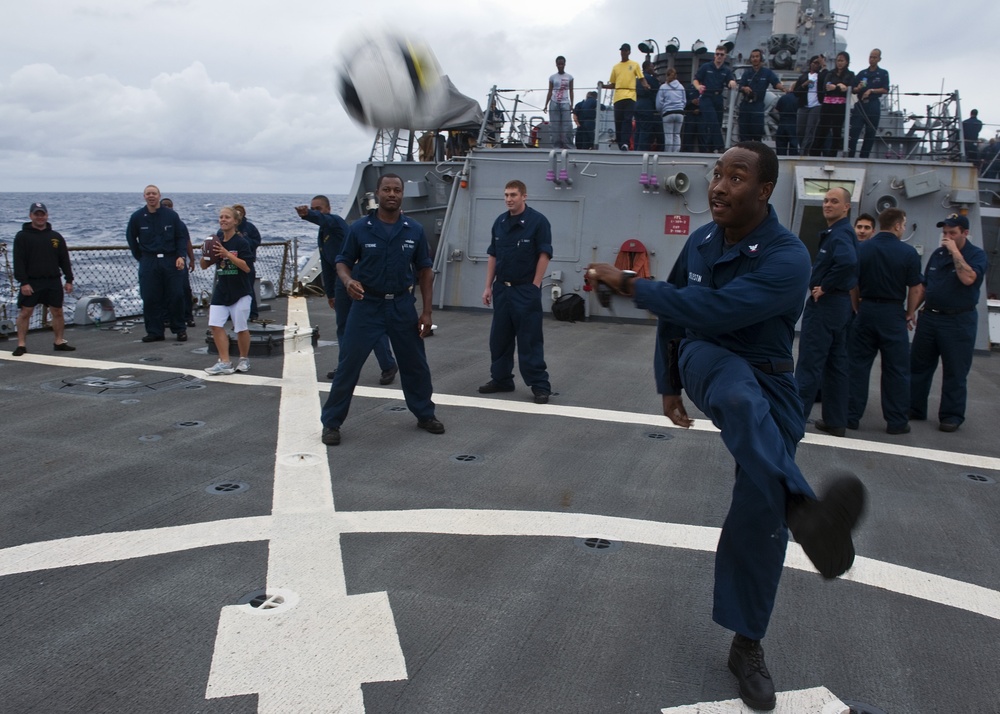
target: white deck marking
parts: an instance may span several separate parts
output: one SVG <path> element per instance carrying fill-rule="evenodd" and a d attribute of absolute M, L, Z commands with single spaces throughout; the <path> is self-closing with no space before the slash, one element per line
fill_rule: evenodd
<path fill-rule="evenodd" d="M 72 368 L 145 370 L 187 374 L 220 384 L 265 386 L 282 388 L 275 470 L 273 515 L 161 528 L 75 537 L 0 549 L 0 576 L 61 567 L 122 560 L 238 542 L 269 540 L 268 590 L 286 589 L 300 598 L 292 607 L 270 613 L 248 612 L 248 606 L 233 606 L 222 609 L 206 694 L 207 698 L 257 693 L 260 712 L 363 711 L 362 682 L 406 679 L 407 673 L 386 593 L 346 596 L 340 539 L 343 533 L 425 533 L 496 537 L 542 536 L 555 537 L 601 536 L 627 542 L 714 553 L 720 529 L 587 514 L 476 510 L 420 510 L 335 513 L 327 454 L 319 439 L 319 392 L 328 391 L 329 385 L 317 385 L 313 351 L 305 330 L 296 349 L 285 350 L 282 379 L 239 374 L 238 378 L 210 379 L 203 372 L 172 367 L 28 354 L 17 359 L 0 353 L 0 359 Z M 917 598 L 1000 620 L 1000 591 L 880 561 L 859 557 L 844 580 Z M 467 408 L 675 428 L 664 417 L 609 410 L 435 394 L 437 404 Z M 1000 459 L 810 434 L 802 442 L 999 470 Z M 778 712 L 816 711 L 827 690 L 822 688 L 779 694 Z M 666 712 L 749 712 L 736 700 L 662 710 Z M 815 572 L 799 546 L 790 542 L 786 563 L 788 568 Z M 402 395 L 398 389 L 357 387 L 356 396 L 399 400 Z M 289 300 L 289 322 L 308 324 L 304 300 Z M 822 714 L 840 714 L 839 699 L 823 703 Z M 716 430 L 702 418 L 694 430 L 708 432 Z"/>
<path fill-rule="evenodd" d="M 132 559 L 233 543 L 267 540 L 271 537 L 272 516 L 258 516 L 169 527 L 88 535 L 31 543 L 0 549 L 0 577 L 34 571 Z"/>
<path fill-rule="evenodd" d="M 181 374 L 202 379 L 209 383 L 228 383 L 240 385 L 265 386 L 281 388 L 284 381 L 280 378 L 265 377 L 244 373 L 212 377 L 206 374 L 203 369 L 191 369 L 152 363 L 111 361 L 28 353 L 16 358 L 6 352 L 0 354 L 0 359 L 7 359 L 13 363 L 26 362 L 43 365 L 92 370 L 126 370 L 133 372 L 138 370 Z M 206 361 L 206 368 L 215 363 Z M 212 359 L 216 359 L 213 355 L 208 357 Z"/>
<path fill-rule="evenodd" d="M 313 351 L 307 334 L 285 347 L 274 478 L 274 491 L 267 580 L 267 590 L 289 590 L 299 597 L 295 606 L 253 617 L 246 606 L 227 606 L 221 611 L 206 698 L 258 694 L 258 711 L 266 714 L 328 711 L 364 713 L 362 683 L 406 679 L 406 667 L 386 592 L 347 596 L 334 503 L 327 447 L 320 442 L 320 412 Z M 288 324 L 308 324 L 306 301 L 300 297 L 288 299 Z"/>
<path fill-rule="evenodd" d="M 849 714 L 850 708 L 825 687 L 802 690 L 776 693 L 777 704 L 773 710 L 775 714 Z M 743 704 L 740 699 L 704 703 L 661 709 L 662 714 L 752 714 L 756 711 Z"/>
<path fill-rule="evenodd" d="M 526 414 L 544 415 L 625 424 L 645 425 L 666 429 L 680 429 L 663 416 L 597 408 L 566 406 L 557 404 L 537 405 L 530 402 L 501 398 L 486 398 L 436 393 L 432 396 L 437 405 Z M 840 438 L 823 434 L 807 433 L 799 443 L 866 453 L 883 454 L 943 463 L 958 467 L 1000 471 L 1000 458 L 981 455 L 910 446 L 904 444 L 873 441 L 856 438 Z M 206 383 L 245 386 L 284 387 L 284 378 L 273 378 L 244 374 L 210 377 L 203 371 L 164 366 L 71 358 L 60 356 L 34 355 L 30 352 L 16 359 L 8 353 L 0 353 L 0 359 L 74 368 L 146 370 L 179 373 L 204 379 Z M 367 387 L 359 385 L 354 392 L 356 397 L 395 400 L 403 400 L 402 390 L 396 388 Z M 691 431 L 714 433 L 719 432 L 706 418 L 696 417 Z M 318 383 L 315 389 L 326 394 L 331 386 L 327 383 Z M 303 329 L 302 335 L 312 334 Z"/>
<path fill-rule="evenodd" d="M 717 528 L 589 514 L 554 512 L 457 509 L 420 509 L 416 510 L 320 513 L 295 516 L 264 516 L 141 531 L 110 533 L 28 544 L 0 550 L 0 576 L 168 553 L 201 547 L 273 539 L 289 521 L 322 544 L 337 543 L 341 533 L 413 533 L 497 537 L 552 537 L 559 538 L 602 537 L 623 542 L 714 553 L 721 529 Z M 1000 621 L 1000 591 L 891 563 L 859 556 L 843 580 L 951 607 Z M 790 541 L 784 567 L 811 573 L 816 572 L 798 544 Z M 305 571 L 314 567 L 311 551 L 293 554 L 304 561 L 295 566 Z M 328 586 L 329 573 L 314 573 L 320 583 Z M 269 585 L 289 588 L 301 594 L 304 588 L 273 584 L 269 575 Z"/>

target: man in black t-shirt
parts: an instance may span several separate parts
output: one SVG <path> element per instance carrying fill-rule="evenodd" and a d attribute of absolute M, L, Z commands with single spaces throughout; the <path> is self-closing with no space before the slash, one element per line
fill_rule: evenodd
<path fill-rule="evenodd" d="M 12 356 L 20 356 L 26 353 L 26 339 L 30 320 L 36 305 L 41 304 L 47 306 L 51 312 L 54 337 L 54 351 L 75 351 L 64 339 L 63 292 L 70 294 L 73 288 L 73 276 L 66 242 L 58 232 L 54 231 L 48 221 L 47 207 L 43 204 L 35 201 L 29 208 L 30 222 L 24 224 L 15 237 L 13 247 L 15 280 L 20 283 L 17 303 L 19 310 L 16 322 L 18 344 Z M 60 270 L 65 278 L 65 285 L 61 285 Z"/>

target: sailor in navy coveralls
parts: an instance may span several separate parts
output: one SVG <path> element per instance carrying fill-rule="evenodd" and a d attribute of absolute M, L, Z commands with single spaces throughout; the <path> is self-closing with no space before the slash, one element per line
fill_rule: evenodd
<path fill-rule="evenodd" d="M 987 257 L 983 250 L 969 241 L 969 223 L 966 216 L 953 214 L 936 226 L 943 228 L 941 245 L 928 259 L 924 275 L 924 290 L 923 301 L 911 349 L 911 419 L 922 420 L 927 418 L 929 392 L 939 356 L 943 372 L 941 399 L 938 413 L 940 431 L 955 432 L 965 419 L 968 373 L 971 368 L 978 318 L 976 308 L 987 265 Z"/>
<path fill-rule="evenodd" d="M 719 157 L 709 187 L 709 203 L 714 221 L 692 233 L 666 283 L 637 279 L 606 264 L 589 266 L 588 282 L 602 282 L 659 316 L 655 369 L 658 392 L 663 395 L 664 414 L 680 427 L 691 426 L 675 377 L 695 404 L 713 420 L 737 465 L 730 510 L 722 529 L 716 557 L 713 620 L 736 633 L 730 650 L 729 667 L 738 679 L 741 699 L 753 708 L 772 709 L 777 701 L 759 640 L 765 635 L 782 570 L 789 530 L 823 576 L 831 579 L 845 572 L 855 559 L 851 533 L 864 506 L 864 488 L 854 475 L 836 477 L 822 500 L 817 500 L 794 460 L 797 443 L 803 435 L 802 408 L 792 371 L 793 331 L 807 293 L 810 272 L 808 251 L 796 236 L 780 225 L 769 200 L 778 176 L 778 162 L 773 150 L 759 142 L 741 142 Z M 673 338 L 683 334 L 675 370 L 671 368 Z"/>
<path fill-rule="evenodd" d="M 724 103 L 722 94 L 726 88 L 735 89 L 737 85 L 734 74 L 730 68 L 724 64 L 728 53 L 725 47 L 720 45 L 715 49 L 714 62 L 703 64 L 699 67 L 692 84 L 701 93 L 700 102 L 702 129 L 702 138 L 705 143 L 701 148 L 702 151 L 722 151 L 724 145 L 721 129 Z"/>
<path fill-rule="evenodd" d="M 183 301 L 184 257 L 189 239 L 187 228 L 172 209 L 160 206 L 161 193 L 154 184 L 144 188 L 145 207 L 134 212 L 129 219 L 126 236 L 132 254 L 139 263 L 138 274 L 146 335 L 142 338 L 143 342 L 164 341 L 164 323 L 167 322 L 178 341 L 187 341 Z"/>
<path fill-rule="evenodd" d="M 880 232 L 858 246 L 859 269 L 857 317 L 851 329 L 848 346 L 850 379 L 847 427 L 857 430 L 867 405 L 871 369 L 876 355 L 881 353 L 881 405 L 889 434 L 909 433 L 910 375 L 908 330 L 912 330 L 923 290 L 919 256 L 915 248 L 902 241 L 906 226 L 906 214 L 898 208 L 888 208 L 879 215 Z"/>
<path fill-rule="evenodd" d="M 764 112 L 766 95 L 769 86 L 783 92 L 784 87 L 775 73 L 763 65 L 763 55 L 759 49 L 753 49 L 750 54 L 751 67 L 745 70 L 738 84 L 742 95 L 742 101 L 739 108 L 740 140 L 763 140 L 765 132 Z"/>
<path fill-rule="evenodd" d="M 882 96 L 890 91 L 890 80 L 888 72 L 880 67 L 881 55 L 880 49 L 873 49 L 869 56 L 870 66 L 855 75 L 853 91 L 858 100 L 852 111 L 849 136 L 849 157 L 854 158 L 858 140 L 864 131 L 864 137 L 859 158 L 869 158 L 874 144 L 880 120 Z"/>
<path fill-rule="evenodd" d="M 297 206 L 296 211 L 300 218 L 315 224 L 319 227 L 317 238 L 321 264 L 323 287 L 330 306 L 335 310 L 336 320 L 336 332 L 341 355 L 344 351 L 344 334 L 352 302 L 343 284 L 337 275 L 336 260 L 343 247 L 349 228 L 346 222 L 341 216 L 331 213 L 331 206 L 328 197 L 319 194 L 311 200 L 310 206 Z M 380 384 L 384 385 L 391 384 L 398 370 L 387 336 L 383 336 L 375 345 L 374 350 L 381 371 Z M 327 374 L 329 379 L 333 379 L 336 369 Z"/>
<path fill-rule="evenodd" d="M 526 205 L 527 191 L 523 183 L 516 180 L 506 184 L 504 196 L 508 211 L 500 215 L 493 224 L 483 302 L 487 307 L 493 302 L 494 310 L 490 336 L 491 380 L 479 388 L 480 393 L 510 392 L 514 390 L 513 367 L 516 342 L 520 372 L 525 382 L 532 390 L 536 403 L 547 403 L 551 390 L 543 350 L 542 311 L 540 287 L 547 270 L 552 253 L 551 227 L 544 215 Z"/>
<path fill-rule="evenodd" d="M 804 309 L 799 344 L 799 354 L 795 374 L 803 407 L 803 418 L 808 419 L 818 392 L 822 389 L 822 419 L 814 423 L 817 429 L 838 436 L 844 436 L 847 427 L 849 368 L 847 345 L 848 329 L 853 312 L 850 291 L 856 286 L 858 277 L 858 257 L 857 240 L 850 221 L 851 195 L 845 188 L 836 187 L 826 192 L 822 211 L 829 227 L 822 232 L 810 279 L 810 294 Z"/>
<path fill-rule="evenodd" d="M 346 418 L 361 369 L 378 340 L 387 334 L 397 357 L 401 384 L 407 406 L 417 418 L 419 427 L 433 434 L 444 434 L 444 425 L 435 418 L 435 405 L 431 399 L 433 390 L 423 340 L 433 330 L 431 321 L 433 274 L 429 248 L 422 226 L 402 213 L 403 181 L 396 174 L 385 174 L 379 178 L 377 187 L 378 209 L 353 224 L 337 261 L 337 272 L 354 302 L 347 320 L 344 344 L 329 396 L 321 412 L 323 442 L 331 446 L 340 444 L 340 427 Z M 415 272 L 419 282 L 422 301 L 422 311 L 418 318 L 413 291 Z"/>

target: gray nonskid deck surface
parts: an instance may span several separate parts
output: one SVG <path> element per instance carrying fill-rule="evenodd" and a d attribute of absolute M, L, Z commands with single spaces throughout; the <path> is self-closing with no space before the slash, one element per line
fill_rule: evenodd
<path fill-rule="evenodd" d="M 426 343 L 444 436 L 419 431 L 397 385 L 380 389 L 374 358 L 367 364 L 338 448 L 319 447 L 317 423 L 295 425 L 317 435 L 315 453 L 328 455 L 337 525 L 329 547 L 341 549 L 347 598 L 386 593 L 406 678 L 360 680 L 365 712 L 645 712 L 737 697 L 725 660 L 729 634 L 711 622 L 712 545 L 728 508 L 734 465 L 716 432 L 672 428 L 661 415 L 652 375 L 653 330 L 647 324 L 545 322 L 546 354 L 555 395 L 547 407 L 536 406 L 522 382 L 514 393 L 483 398 L 475 389 L 489 378 L 489 314 L 484 312 L 436 311 L 437 334 Z M 190 343 L 138 344 L 136 335 L 72 327 L 66 335 L 79 351 L 54 358 L 48 332 L 29 335 L 29 359 L 0 358 L 5 407 L 0 542 L 0 634 L 10 654 L 0 666 L 3 709 L 17 712 L 280 711 L 253 693 L 206 699 L 222 608 L 267 585 L 283 357 L 253 357 L 251 374 L 201 380 L 207 386 L 124 399 L 56 393 L 41 385 L 75 376 L 201 370 L 215 359 L 198 353 L 204 328 L 193 329 Z M 977 354 L 970 382 L 969 420 L 956 434 L 941 434 L 932 419 L 901 438 L 885 435 L 877 400 L 878 362 L 863 428 L 841 441 L 807 430 L 798 461 L 815 486 L 838 469 L 858 472 L 869 488 L 871 509 L 857 537 L 859 581 L 826 581 L 789 561 L 764 649 L 779 692 L 825 687 L 837 696 L 897 712 L 997 711 L 995 642 L 1000 641 L 1000 546 L 999 442 L 992 437 L 1000 375 L 996 358 Z M 310 299 L 309 320 L 321 330 L 314 361 L 319 403 L 336 357 L 333 314 L 322 299 Z M 23 558 L 47 558 L 66 545 L 63 566 L 21 572 L 12 556 L 54 541 Z M 216 522 L 246 534 L 185 546 L 185 538 Z M 336 711 L 340 703 L 294 709 L 302 691 L 287 691 L 288 711 Z M 607 551 L 586 548 L 581 537 L 620 535 Z M 209 494 L 207 486 L 238 481 L 250 489 L 229 495 Z M 927 459 L 890 451 L 902 445 L 944 451 Z M 279 665 L 277 652 L 253 653 L 263 671 Z M 909 590 L 921 580 L 933 581 L 920 598 Z M 285 301 L 277 300 L 273 317 L 284 317 Z M 154 528 L 150 543 L 137 537 Z"/>

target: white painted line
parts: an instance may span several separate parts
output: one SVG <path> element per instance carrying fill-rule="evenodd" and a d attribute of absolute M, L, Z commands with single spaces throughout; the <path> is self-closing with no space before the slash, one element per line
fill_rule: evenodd
<path fill-rule="evenodd" d="M 777 704 L 774 710 L 774 714 L 849 714 L 850 708 L 824 686 L 810 689 L 776 693 Z M 743 704 L 740 699 L 712 702 L 704 702 L 696 704 L 662 709 L 662 714 L 752 714 L 756 711 Z"/>
<path fill-rule="evenodd" d="M 533 414 L 625 424 L 646 425 L 662 429 L 680 429 L 663 416 L 597 408 L 566 406 L 556 404 L 538 405 L 529 402 L 500 398 L 484 398 L 450 394 L 434 393 L 435 404 L 520 414 Z M 988 456 L 909 446 L 904 444 L 873 441 L 849 437 L 843 438 L 807 432 L 800 444 L 828 447 L 844 450 L 904 457 L 943 463 L 958 467 L 1000 471 L 1000 458 Z M 158 371 L 183 374 L 204 379 L 206 383 L 245 386 L 284 387 L 284 378 L 271 378 L 245 374 L 217 377 L 210 377 L 202 371 L 142 363 L 130 363 L 27 354 L 18 358 L 0 352 L 0 358 L 15 362 L 29 362 L 51 366 L 105 370 L 121 369 Z M 402 390 L 396 388 L 367 387 L 359 385 L 354 392 L 356 397 L 396 400 L 403 400 Z M 718 433 L 717 429 L 705 417 L 696 417 L 691 431 Z M 329 392 L 330 383 L 318 383 L 316 389 L 324 394 Z M 304 333 L 304 340 L 310 333 Z"/>
<path fill-rule="evenodd" d="M 203 379 L 207 383 L 231 384 L 273 387 L 281 388 L 282 379 L 251 375 L 246 373 L 213 377 L 206 374 L 203 369 L 190 369 L 153 363 L 112 361 L 37 354 L 29 353 L 15 359 L 9 354 L 0 354 L 0 359 L 6 359 L 15 363 L 27 363 L 76 369 L 97 370 L 127 370 L 131 372 L 138 370 L 179 374 Z M 206 361 L 206 367 L 211 365 Z"/>
<path fill-rule="evenodd" d="M 269 540 L 271 536 L 271 516 L 260 516 L 152 529 L 80 536 L 56 540 L 31 543 L 0 549 L 0 577 L 25 572 L 131 559 L 241 542 Z"/>
<path fill-rule="evenodd" d="M 434 393 L 435 404 L 522 414 L 535 414 L 627 424 L 646 425 L 664 429 L 675 429 L 687 431 L 672 424 L 666 417 L 655 415 L 595 408 L 566 406 L 554 404 L 542 405 L 500 398 L 483 398 Z M 889 443 L 850 438 L 840 438 L 822 434 L 807 433 L 800 443 L 868 453 L 874 453 L 934 461 L 965 467 L 1000 471 L 1000 458 L 987 456 L 907 446 L 902 444 Z M 403 398 L 401 390 L 375 387 L 359 387 L 355 391 L 355 396 L 399 400 Z M 696 418 L 690 431 L 719 433 L 707 418 Z M 320 390 L 329 391 L 329 384 L 320 384 Z"/>
<path fill-rule="evenodd" d="M 719 528 L 638 520 L 611 516 L 557 512 L 513 511 L 501 510 L 426 509 L 422 510 L 388 511 L 337 512 L 338 529 L 346 533 L 424 533 L 508 537 L 514 536 L 583 537 L 602 537 L 618 541 L 709 552 L 715 552 L 720 532 Z"/>
<path fill-rule="evenodd" d="M 341 523 L 338 529 L 345 533 L 417 533 L 509 537 L 517 536 L 580 537 L 600 537 L 625 542 L 714 553 L 721 530 L 717 528 L 638 520 L 608 516 L 554 512 L 474 510 L 426 510 L 339 512 L 336 517 Z M 857 557 L 854 566 L 842 579 L 947 606 L 1000 620 L 1000 592 L 976 585 L 873 559 Z M 784 567 L 811 573 L 817 572 L 798 544 L 790 541 Z"/>
<path fill-rule="evenodd" d="M 362 682 L 406 679 L 407 673 L 386 593 L 346 596 L 340 541 L 342 533 L 426 533 L 497 537 L 539 536 L 556 537 L 598 536 L 633 543 L 714 553 L 720 529 L 586 514 L 472 510 L 421 510 L 336 513 L 334 506 L 328 455 L 319 440 L 319 400 L 329 386 L 318 387 L 311 344 L 304 333 L 284 356 L 284 376 L 280 379 L 240 376 L 239 381 L 212 381 L 282 388 L 272 515 L 148 530 L 77 537 L 0 549 L 0 576 L 51 568 L 123 560 L 236 542 L 269 540 L 268 591 L 286 592 L 296 605 L 264 617 L 239 605 L 222 609 L 206 694 L 207 698 L 257 693 L 260 712 L 341 711 L 363 713 Z M 845 580 L 925 600 L 1000 620 L 1000 592 L 893 564 L 859 557 Z M 663 416 L 452 395 L 434 395 L 440 405 L 674 428 Z M 804 443 L 960 463 L 960 454 L 809 434 Z M 203 373 L 158 365 L 132 364 L 39 355 L 16 360 L 76 368 L 146 370 L 188 374 L 201 378 Z M 779 694 L 779 712 L 819 712 L 799 696 L 819 689 Z M 815 572 L 797 544 L 790 544 L 786 567 Z M 400 400 L 400 390 L 358 387 L 357 396 Z M 289 300 L 289 322 L 308 323 L 304 299 Z M 663 711 L 732 712 L 744 709 L 677 708 Z M 998 459 L 974 457 L 980 467 L 997 469 Z M 839 712 L 837 700 L 821 705 L 823 714 Z M 715 429 L 702 418 L 696 430 L 709 432 Z M 693 707 L 729 706 L 732 702 L 701 703 Z"/>
<path fill-rule="evenodd" d="M 721 529 L 589 514 L 526 511 L 425 509 L 421 510 L 323 513 L 245 518 L 156 529 L 93 535 L 23 545 L 0 549 L 0 576 L 103 562 L 125 560 L 230 543 L 282 539 L 281 533 L 290 528 L 299 529 L 320 544 L 316 549 L 335 548 L 339 552 L 339 537 L 345 533 L 416 533 L 497 537 L 602 537 L 623 542 L 714 553 Z M 959 609 L 1000 621 L 1000 592 L 985 587 L 889 563 L 859 556 L 843 580 Z M 308 549 L 288 556 L 301 560 L 296 567 L 308 571 L 301 579 L 318 578 L 321 587 L 335 587 L 322 565 L 311 546 L 303 545 Z M 816 572 L 798 545 L 790 542 L 784 566 L 809 573 Z M 301 595 L 312 590 L 297 580 L 293 589 Z M 280 587 L 276 580 L 268 582 L 269 587 Z M 335 586 L 342 587 L 339 572 Z"/>
<path fill-rule="evenodd" d="M 274 473 L 273 505 L 266 591 L 284 593 L 296 606 L 281 609 L 266 617 L 253 617 L 244 606 L 227 606 L 221 611 L 205 698 L 258 694 L 258 711 L 267 714 L 331 711 L 363 714 L 362 683 L 406 679 L 406 667 L 386 592 L 347 596 L 327 448 L 321 443 L 320 404 L 312 345 L 307 338 L 285 346 Z M 288 298 L 288 324 L 308 324 L 306 301 L 302 298 Z"/>

